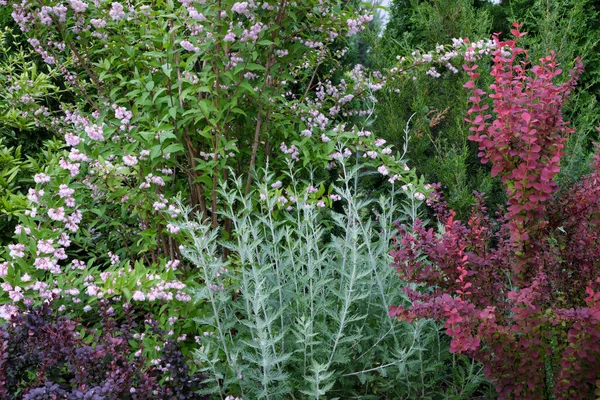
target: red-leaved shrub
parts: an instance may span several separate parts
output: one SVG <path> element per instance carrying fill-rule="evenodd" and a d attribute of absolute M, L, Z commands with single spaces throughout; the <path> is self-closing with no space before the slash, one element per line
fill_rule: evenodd
<path fill-rule="evenodd" d="M 595 171 L 570 189 L 559 190 L 554 179 L 558 172 L 567 134 L 572 131 L 562 119 L 562 107 L 582 70 L 580 60 L 564 84 L 553 83 L 561 73 L 553 53 L 531 67 L 525 50 L 517 47 L 516 40 L 523 35 L 515 23 L 514 40 L 500 41 L 497 36 L 492 72 L 495 82 L 491 87 L 494 117 L 485 114 L 484 91 L 476 87 L 477 65 L 464 65 L 472 79 L 464 86 L 471 90 L 469 120 L 473 134 L 470 139 L 479 143 L 480 155 L 483 163 L 491 162 L 493 175 L 501 178 L 509 198 L 507 207 L 495 219 L 488 216 L 481 195 L 467 224 L 455 219 L 455 213 L 447 208 L 438 188 L 428 201 L 444 228 L 439 232 L 427 228 L 417 220 L 412 231 L 400 226 L 392 256 L 401 279 L 424 286 L 424 290 L 406 289 L 412 304 L 409 308 L 391 306 L 390 315 L 405 320 L 424 317 L 444 321 L 447 334 L 452 338 L 451 351 L 466 354 L 483 363 L 488 377 L 494 382 L 501 398 L 532 399 L 596 399 L 600 394 L 600 148 L 594 163 Z"/>

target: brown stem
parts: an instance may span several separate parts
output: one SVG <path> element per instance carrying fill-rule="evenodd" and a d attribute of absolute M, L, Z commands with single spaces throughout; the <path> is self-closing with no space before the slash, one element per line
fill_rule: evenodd
<path fill-rule="evenodd" d="M 261 127 L 262 121 L 262 117 L 261 113 L 262 109 L 259 109 L 257 120 L 257 123 L 255 129 L 254 139 L 251 157 L 250 163 L 248 171 L 248 175 L 245 190 L 246 196 L 249 192 L 252 180 L 252 176 L 251 172 L 255 164 L 258 147 L 259 142 L 259 138 Z"/>

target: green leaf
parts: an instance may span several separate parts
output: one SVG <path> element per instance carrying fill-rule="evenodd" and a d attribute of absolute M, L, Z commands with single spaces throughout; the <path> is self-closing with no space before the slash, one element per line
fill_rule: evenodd
<path fill-rule="evenodd" d="M 172 65 L 167 63 L 168 64 L 163 64 L 161 67 L 162 71 L 164 72 L 167 77 L 170 77 L 173 70 Z"/>
<path fill-rule="evenodd" d="M 169 145 L 162 151 L 166 154 L 173 153 L 178 153 L 183 152 L 184 148 L 184 146 L 180 143 L 174 143 Z"/>

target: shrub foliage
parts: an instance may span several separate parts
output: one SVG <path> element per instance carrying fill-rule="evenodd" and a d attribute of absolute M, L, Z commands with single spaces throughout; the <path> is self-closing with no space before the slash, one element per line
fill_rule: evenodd
<path fill-rule="evenodd" d="M 596 398 L 599 392 L 597 373 L 600 363 L 600 293 L 599 263 L 600 257 L 600 155 L 596 156 L 594 172 L 568 190 L 559 193 L 553 179 L 559 171 L 559 163 L 568 130 L 561 116 L 562 106 L 573 86 L 581 68 L 571 72 L 571 79 L 560 86 L 552 83 L 561 72 L 551 55 L 540 60 L 540 65 L 529 66 L 525 50 L 516 47 L 516 39 L 502 42 L 498 42 L 494 57 L 492 94 L 495 118 L 486 115 L 485 92 L 475 87 L 477 65 L 465 65 L 472 79 L 465 86 L 472 91 L 469 120 L 473 133 L 471 139 L 479 143 L 481 161 L 491 163 L 493 173 L 501 177 L 509 199 L 507 210 L 494 219 L 487 216 L 482 196 L 468 223 L 458 222 L 437 191 L 429 200 L 441 224 L 439 234 L 417 221 L 412 232 L 401 226 L 394 254 L 394 263 L 401 277 L 411 282 L 425 285 L 428 289 L 423 292 L 406 289 L 414 303 L 409 307 L 391 307 L 390 315 L 409 320 L 418 317 L 431 317 L 444 322 L 447 334 L 452 337 L 451 351 L 467 354 L 484 363 L 487 376 L 495 383 L 501 398 Z M 516 38 L 522 35 L 517 23 L 513 32 Z"/>

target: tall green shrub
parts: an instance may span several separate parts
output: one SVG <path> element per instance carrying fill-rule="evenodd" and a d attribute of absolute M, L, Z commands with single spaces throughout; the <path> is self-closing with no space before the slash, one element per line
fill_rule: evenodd
<path fill-rule="evenodd" d="M 579 87 L 572 97 L 571 102 L 564 108 L 565 118 L 571 121 L 571 126 L 576 129 L 575 134 L 570 137 L 566 147 L 566 155 L 562 161 L 563 168 L 558 179 L 562 186 L 568 187 L 591 170 L 589 166 L 594 152 L 592 142 L 599 137 L 595 128 L 600 124 L 600 118 L 597 113 L 598 99 L 600 92 L 600 25 L 599 21 L 600 9 L 597 2 L 586 0 L 547 1 L 543 0 L 513 0 L 502 6 L 507 10 L 506 33 L 510 22 L 524 22 L 524 30 L 528 32 L 523 38 L 523 45 L 527 47 L 532 59 L 538 59 L 553 50 L 562 69 L 567 70 L 573 67 L 574 57 L 580 57 L 584 65 L 584 72 L 579 83 Z"/>
<path fill-rule="evenodd" d="M 459 63 L 451 63 L 449 67 L 443 66 L 434 73 L 427 73 L 427 68 L 423 68 L 410 79 L 399 80 L 378 95 L 377 116 L 373 130 L 395 144 L 402 143 L 405 139 L 403 131 L 404 124 L 413 114 L 408 149 L 409 165 L 414 166 L 431 182 L 441 182 L 448 191 L 448 202 L 461 215 L 466 215 L 474 203 L 473 190 L 489 193 L 493 202 L 501 203 L 503 198 L 498 183 L 488 177 L 488 170 L 478 164 L 475 147 L 467 140 L 468 128 L 463 118 L 468 108 L 466 101 L 461 100 L 462 86 L 467 79 Z M 438 46 L 452 44 L 455 39 L 468 38 L 473 41 L 490 38 L 491 20 L 487 11 L 475 8 L 472 1 L 464 0 L 438 1 L 410 1 L 398 0 L 391 4 L 391 17 L 381 38 L 375 42 L 374 62 L 390 67 L 398 56 L 409 58 L 420 55 L 437 54 L 441 51 Z M 414 49 L 420 49 L 420 54 L 414 54 Z M 383 53 L 387 57 L 378 57 Z"/>

